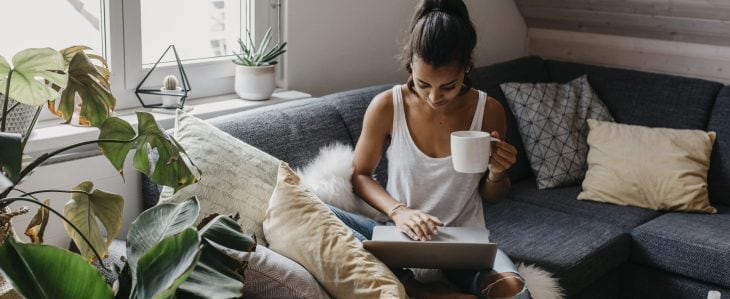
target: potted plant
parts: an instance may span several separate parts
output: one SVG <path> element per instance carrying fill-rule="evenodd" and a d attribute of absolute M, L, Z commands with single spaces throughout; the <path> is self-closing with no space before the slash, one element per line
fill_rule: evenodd
<path fill-rule="evenodd" d="M 259 44 L 259 45 L 254 44 L 251 33 L 247 30 L 247 40 L 244 41 L 239 38 L 238 42 L 240 46 L 240 53 L 233 53 L 237 56 L 233 61 L 236 67 L 235 78 L 235 91 L 241 98 L 249 100 L 266 100 L 272 95 L 275 88 L 275 66 L 278 62 L 274 59 L 285 52 L 286 42 L 280 44 L 278 43 L 269 48 L 271 37 L 271 28 L 269 28 Z"/>
<path fill-rule="evenodd" d="M 120 173 L 130 150 L 138 150 L 133 158 L 135 168 L 149 176 L 153 182 L 173 187 L 175 191 L 197 181 L 199 173 L 178 143 L 160 128 L 151 113 L 137 112 L 138 130 L 122 119 L 111 116 L 116 101 L 109 90 L 109 72 L 103 57 L 86 53 L 87 47 L 76 46 L 58 51 L 49 48 L 24 50 L 13 56 L 12 66 L 0 55 L 0 83 L 5 99 L 0 109 L 0 282 L 6 279 L 21 296 L 29 298 L 113 298 L 115 294 L 91 262 L 100 260 L 107 255 L 108 246 L 120 230 L 124 200 L 121 196 L 95 189 L 92 182 L 84 181 L 69 190 L 19 190 L 19 185 L 25 180 L 31 179 L 32 171 L 53 156 L 81 146 L 97 144 L 102 153 Z M 225 251 L 252 251 L 256 241 L 241 232 L 241 228 L 231 217 L 215 215 L 206 218 L 197 228 L 192 227 L 199 210 L 197 199 L 193 198 L 179 204 L 162 204 L 141 214 L 129 229 L 127 255 L 124 269 L 114 269 L 120 274 L 117 298 L 200 297 L 241 297 L 243 285 L 242 270 L 246 264 L 224 255 Z M 27 164 L 22 163 L 23 151 L 41 108 L 46 104 L 53 113 L 69 121 L 76 103 L 77 94 L 81 108 L 81 119 L 100 130 L 99 139 L 69 145 L 42 155 Z M 66 231 L 79 248 L 79 255 L 60 248 L 42 244 L 46 225 L 51 214 L 62 218 Z M 8 100 L 11 96 L 18 102 L 37 107 L 33 120 L 24 135 L 4 131 L 11 107 Z M 11 222 L 12 218 L 29 212 L 28 207 L 13 211 L 8 206 L 14 202 L 23 202 L 40 207 L 24 231 L 32 243 L 21 243 Z M 71 199 L 60 213 L 38 199 L 42 193 L 70 193 Z M 13 78 L 34 78 L 29 81 Z"/>
<path fill-rule="evenodd" d="M 162 98 L 162 107 L 179 107 L 180 103 L 181 96 L 176 95 L 182 93 L 182 88 L 179 86 L 177 77 L 173 75 L 167 75 L 163 80 L 163 84 L 160 90 L 163 93 Z"/>
<path fill-rule="evenodd" d="M 8 106 L 9 106 L 7 119 L 6 124 L 6 132 L 15 133 L 22 133 L 26 131 L 32 120 L 34 115 L 35 107 L 28 105 L 9 99 Z M 0 90 L 0 107 L 4 106 L 5 97 Z"/>

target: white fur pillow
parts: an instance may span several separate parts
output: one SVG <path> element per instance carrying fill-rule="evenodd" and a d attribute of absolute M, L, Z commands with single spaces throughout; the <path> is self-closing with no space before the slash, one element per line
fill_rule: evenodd
<path fill-rule="evenodd" d="M 317 157 L 307 165 L 297 171 L 298 175 L 301 179 L 303 183 L 325 203 L 336 207 L 346 211 L 362 215 L 378 221 L 387 221 L 388 217 L 375 209 L 362 199 L 355 195 L 352 188 L 351 179 L 353 172 L 353 150 L 351 146 L 339 143 L 335 143 L 321 148 Z"/>

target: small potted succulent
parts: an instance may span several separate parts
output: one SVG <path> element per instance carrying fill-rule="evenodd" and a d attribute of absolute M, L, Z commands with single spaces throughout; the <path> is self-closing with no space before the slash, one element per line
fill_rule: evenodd
<path fill-rule="evenodd" d="M 266 100 L 272 95 L 275 88 L 275 66 L 278 62 L 274 59 L 285 52 L 286 42 L 280 44 L 278 43 L 269 48 L 271 37 L 271 28 L 269 28 L 259 45 L 255 45 L 251 36 L 251 33 L 247 31 L 247 41 L 239 39 L 240 53 L 234 53 L 237 57 L 232 61 L 236 64 L 235 83 L 235 91 L 241 98 L 249 100 Z"/>
<path fill-rule="evenodd" d="M 175 108 L 180 105 L 181 96 L 177 94 L 182 94 L 182 89 L 179 85 L 179 82 L 176 76 L 172 75 L 167 75 L 163 80 L 163 84 L 160 90 L 163 93 L 162 98 L 162 107 Z"/>

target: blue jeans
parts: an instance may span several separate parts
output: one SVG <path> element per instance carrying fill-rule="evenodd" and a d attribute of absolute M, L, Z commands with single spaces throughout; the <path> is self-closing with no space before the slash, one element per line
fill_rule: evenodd
<path fill-rule="evenodd" d="M 492 276 L 501 273 L 516 273 L 519 277 L 519 273 L 510 258 L 503 251 L 498 250 L 495 259 L 493 268 L 485 270 L 444 270 L 443 273 L 445 277 L 463 291 L 484 298 L 488 298 L 482 295 L 483 287 L 484 282 Z M 394 225 L 394 222 L 379 222 L 361 215 L 356 214 L 345 211 L 333 206 L 328 205 L 331 211 L 352 230 L 353 234 L 359 241 L 370 240 L 375 226 L 382 225 Z M 413 277 L 413 273 L 410 269 L 390 268 L 393 272 L 402 282 Z M 523 299 L 527 299 L 531 298 L 530 294 L 526 287 L 513 298 Z"/>

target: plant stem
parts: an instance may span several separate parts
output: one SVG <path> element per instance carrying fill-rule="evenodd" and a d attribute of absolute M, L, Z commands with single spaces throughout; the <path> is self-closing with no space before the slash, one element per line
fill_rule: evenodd
<path fill-rule="evenodd" d="M 26 145 L 30 137 L 32 131 L 39 117 L 39 115 L 42 109 L 42 106 L 39 106 L 36 110 L 35 114 L 32 120 L 27 129 L 22 141 L 21 148 L 21 153 L 23 153 Z"/>
<path fill-rule="evenodd" d="M 43 207 L 47 209 L 51 212 L 55 214 L 63 220 L 77 232 L 91 249 L 95 255 L 98 260 L 101 267 L 106 270 L 111 270 L 106 267 L 102 261 L 102 259 L 99 254 L 90 242 L 82 232 L 69 220 L 60 213 L 55 210 L 49 206 L 44 204 L 37 201 L 26 198 L 17 197 L 10 198 L 0 199 L 0 203 L 5 203 L 9 204 L 15 201 L 24 201 L 32 203 Z"/>
<path fill-rule="evenodd" d="M 75 144 L 65 147 L 50 153 L 45 153 L 35 160 L 22 170 L 17 180 L 13 182 L 13 186 L 8 188 L 0 194 L 0 198 L 5 198 L 17 185 L 26 176 L 34 169 L 44 162 L 50 158 L 63 152 L 78 147 L 90 144 L 105 143 L 127 143 L 134 142 L 140 135 L 133 137 L 133 139 L 127 140 L 101 139 L 88 141 Z M 0 201 L 0 209 L 8 205 L 6 204 L 2 204 Z"/>
<path fill-rule="evenodd" d="M 17 102 L 14 104 L 8 109 L 6 113 L 9 115 L 12 111 L 13 110 L 22 103 L 18 102 Z"/>
<path fill-rule="evenodd" d="M 3 104 L 2 117 L 2 121 L 0 125 L 0 132 L 5 132 L 7 117 L 8 110 L 9 96 L 9 89 L 12 76 L 13 72 L 13 69 L 11 69 L 8 74 L 7 82 L 6 83 L 5 96 L 5 100 Z"/>
<path fill-rule="evenodd" d="M 43 193 L 79 193 L 88 195 L 92 195 L 92 193 L 80 190 L 58 190 L 50 189 L 48 190 L 38 190 L 36 191 L 23 193 L 20 197 L 24 197 L 29 196 L 36 194 Z"/>
<path fill-rule="evenodd" d="M 26 191 L 24 191 L 19 188 L 14 188 L 14 190 L 19 192 L 22 193 L 26 193 Z M 36 197 L 31 195 L 28 197 L 30 197 L 35 200 L 40 202 L 40 200 Z"/>
<path fill-rule="evenodd" d="M 70 150 L 74 148 L 83 146 L 91 144 L 104 143 L 127 143 L 135 141 L 139 137 L 137 136 L 130 140 L 101 139 L 88 141 L 75 144 L 67 146 L 50 153 L 46 153 L 41 156 L 32 162 L 25 168 L 21 172 L 18 179 L 15 183 L 17 184 L 19 182 L 31 171 L 36 167 L 50 158 L 63 152 Z"/>

